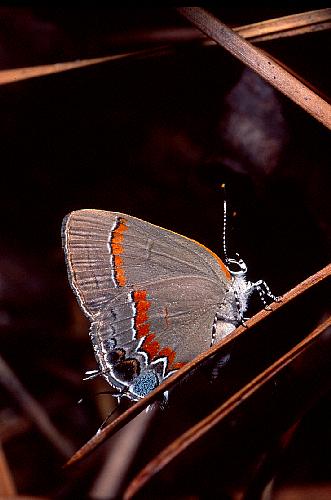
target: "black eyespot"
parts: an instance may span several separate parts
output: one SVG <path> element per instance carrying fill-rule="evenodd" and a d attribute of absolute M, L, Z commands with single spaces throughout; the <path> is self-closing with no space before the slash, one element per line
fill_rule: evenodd
<path fill-rule="evenodd" d="M 107 362 L 112 365 L 115 365 L 120 362 L 120 361 L 125 359 L 125 351 L 122 349 L 113 349 L 115 350 L 111 350 L 106 356 Z"/>
<path fill-rule="evenodd" d="M 140 366 L 139 362 L 135 359 L 130 358 L 116 364 L 114 368 L 114 372 L 118 378 L 129 382 L 130 381 L 135 377 L 139 375 L 140 371 Z"/>

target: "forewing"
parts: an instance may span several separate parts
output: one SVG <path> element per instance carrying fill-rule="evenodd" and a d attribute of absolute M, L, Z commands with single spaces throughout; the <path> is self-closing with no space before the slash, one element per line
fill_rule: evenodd
<path fill-rule="evenodd" d="M 70 213 L 64 220 L 62 233 L 70 282 L 85 313 L 94 320 L 107 303 L 127 290 L 146 288 L 144 284 L 178 277 L 206 277 L 225 286 L 229 283 L 230 277 L 226 267 L 216 255 L 198 243 L 175 233 L 130 216 L 119 213 L 94 210 L 82 210 Z"/>

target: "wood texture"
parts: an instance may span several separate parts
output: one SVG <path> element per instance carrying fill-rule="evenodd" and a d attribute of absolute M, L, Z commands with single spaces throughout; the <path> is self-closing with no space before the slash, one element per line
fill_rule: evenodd
<path fill-rule="evenodd" d="M 270 40 L 283 37 L 292 36 L 314 31 L 318 31 L 324 29 L 330 29 L 331 25 L 331 11 L 330 7 L 325 9 L 315 10 L 291 15 L 259 22 L 239 27 L 233 29 L 241 36 L 249 39 L 254 42 Z"/>
<path fill-rule="evenodd" d="M 0 70 L 0 85 L 14 83 L 19 81 L 63 72 L 127 58 L 142 57 L 158 57 L 175 53 L 175 49 L 169 44 L 172 42 L 186 42 L 194 39 L 201 38 L 201 43 L 206 46 L 213 46 L 217 44 L 215 41 L 202 35 L 196 35 L 197 31 L 193 29 L 180 29 L 170 30 L 170 37 L 169 30 L 160 30 L 157 34 L 152 36 L 154 41 L 161 41 L 168 44 L 147 49 L 127 52 L 110 56 L 101 57 L 64 62 L 53 64 L 28 67 L 16 68 L 8 70 Z M 241 36 L 250 40 L 254 43 L 286 37 L 295 36 L 317 31 L 331 29 L 331 9 L 328 8 L 291 15 L 242 26 L 233 27 L 234 31 Z"/>
<path fill-rule="evenodd" d="M 182 7 L 177 10 L 194 25 L 216 42 L 227 50 L 278 90 L 288 97 L 328 128 L 331 129 L 331 105 L 329 104 L 292 75 L 265 53 L 240 36 L 211 14 L 203 9 L 196 7 Z"/>
<path fill-rule="evenodd" d="M 251 396 L 265 384 L 287 366 L 315 341 L 323 333 L 331 326 L 331 316 L 315 329 L 302 341 L 284 355 L 226 401 L 210 414 L 192 427 L 160 452 L 157 456 L 146 465 L 130 484 L 127 489 L 124 498 L 130 499 L 159 471 L 191 445 L 201 438 L 224 418 Z"/>
<path fill-rule="evenodd" d="M 271 304 L 268 309 L 264 309 L 260 311 L 253 317 L 247 321 L 246 327 L 240 326 L 221 341 L 206 351 L 202 353 L 166 380 L 144 398 L 137 402 L 115 420 L 96 434 L 73 455 L 65 466 L 71 466 L 82 459 L 101 444 L 110 436 L 125 425 L 148 406 L 151 404 L 162 394 L 185 377 L 190 371 L 202 363 L 208 358 L 221 351 L 224 346 L 228 344 L 241 335 L 247 334 L 250 328 L 267 317 L 277 309 L 282 307 L 293 299 L 321 281 L 327 278 L 331 275 L 331 264 L 330 264 L 310 277 L 282 296 L 281 301 Z"/>

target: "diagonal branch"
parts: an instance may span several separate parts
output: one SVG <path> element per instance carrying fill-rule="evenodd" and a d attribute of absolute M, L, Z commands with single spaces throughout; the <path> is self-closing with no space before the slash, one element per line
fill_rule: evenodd
<path fill-rule="evenodd" d="M 72 444 L 56 429 L 43 409 L 35 399 L 30 395 L 5 361 L 0 356 L 0 383 L 11 395 L 17 402 L 23 411 L 60 454 L 65 457 L 69 456 L 72 451 Z"/>
<path fill-rule="evenodd" d="M 5 498 L 14 497 L 16 493 L 16 489 L 14 479 L 9 466 L 1 443 L 0 444 L 0 498 Z"/>
<path fill-rule="evenodd" d="M 259 75 L 278 90 L 288 97 L 331 130 L 331 105 L 317 95 L 305 85 L 292 75 L 265 53 L 240 36 L 212 15 L 203 9 L 198 7 L 182 7 L 177 10 L 200 30 L 211 38 Z"/>
<path fill-rule="evenodd" d="M 328 8 L 305 12 L 254 23 L 233 29 L 245 38 L 249 38 L 253 42 L 257 42 L 301 34 L 313 31 L 318 31 L 324 29 L 330 29 L 331 25 L 331 9 Z"/>
<path fill-rule="evenodd" d="M 72 465 L 83 458 L 105 441 L 106 438 L 112 435 L 157 399 L 161 395 L 182 379 L 193 369 L 204 362 L 210 357 L 219 352 L 227 345 L 239 336 L 247 334 L 250 328 L 270 315 L 271 313 L 280 308 L 319 282 L 327 278 L 331 275 L 331 264 L 310 277 L 282 296 L 282 301 L 272 304 L 268 310 L 264 309 L 247 321 L 247 327 L 240 326 L 226 337 L 206 351 L 202 353 L 175 373 L 145 397 L 136 403 L 106 427 L 96 434 L 71 457 L 66 466 Z"/>
<path fill-rule="evenodd" d="M 43 65 L 5 70 L 0 70 L 0 85 L 13 83 L 24 80 L 68 71 L 104 63 L 125 59 L 155 57 L 174 54 L 177 49 L 169 44 L 196 40 L 200 40 L 203 46 L 214 46 L 218 43 L 193 28 L 183 29 L 177 27 L 173 29 L 159 30 L 146 35 L 145 31 L 131 34 L 132 43 L 158 42 L 163 44 L 154 47 L 101 57 Z M 254 43 L 286 37 L 294 36 L 317 31 L 331 29 L 331 8 L 300 13 L 241 26 L 233 27 L 233 30 L 241 36 L 250 40 Z M 126 32 L 125 37 L 126 41 L 128 36 Z"/>
<path fill-rule="evenodd" d="M 133 497 L 152 477 L 186 449 L 202 437 L 235 409 L 251 396 L 271 379 L 287 366 L 305 350 L 322 334 L 331 326 L 331 316 L 310 333 L 307 337 L 274 363 L 256 377 L 245 386 L 237 392 L 210 414 L 185 432 L 164 449 L 152 460 L 143 468 L 130 484 L 127 489 L 124 498 L 128 499 Z"/>
<path fill-rule="evenodd" d="M 136 51 L 108 56 L 72 61 L 53 64 L 19 68 L 4 70 L 0 70 L 0 85 L 17 82 L 22 80 L 34 78 L 47 75 L 65 72 L 71 70 L 82 68 L 112 61 L 114 61 L 135 56 L 139 56 L 141 57 L 154 55 L 155 49 L 145 49 L 147 50 Z M 158 51 L 162 51 L 162 47 L 158 47 Z"/>

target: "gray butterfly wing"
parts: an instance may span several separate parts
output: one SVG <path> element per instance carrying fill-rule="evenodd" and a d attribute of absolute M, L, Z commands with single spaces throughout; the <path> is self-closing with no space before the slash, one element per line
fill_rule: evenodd
<path fill-rule="evenodd" d="M 166 278 L 184 276 L 204 276 L 227 285 L 230 281 L 229 272 L 220 259 L 209 250 L 195 241 L 136 218 L 123 214 L 98 210 L 79 210 L 70 214 L 64 219 L 62 227 L 63 246 L 65 250 L 69 280 L 80 304 L 86 315 L 93 319 L 98 315 L 106 303 L 127 288 L 130 289 L 135 286 L 141 288 L 144 283 Z"/>

